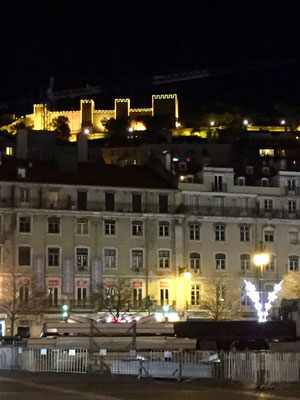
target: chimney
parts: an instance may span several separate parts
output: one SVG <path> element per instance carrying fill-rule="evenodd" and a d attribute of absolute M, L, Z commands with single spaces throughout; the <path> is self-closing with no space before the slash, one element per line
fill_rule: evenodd
<path fill-rule="evenodd" d="M 17 129 L 17 146 L 16 153 L 17 159 L 21 159 L 25 160 L 27 159 L 28 143 L 28 130 L 26 129 Z"/>
<path fill-rule="evenodd" d="M 86 163 L 88 160 L 88 139 L 87 134 L 83 133 L 85 132 L 80 132 L 77 136 L 77 144 L 78 162 L 81 163 Z"/>

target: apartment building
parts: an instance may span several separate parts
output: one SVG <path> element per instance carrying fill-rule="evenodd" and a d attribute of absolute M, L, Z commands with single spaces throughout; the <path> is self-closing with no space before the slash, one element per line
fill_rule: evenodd
<path fill-rule="evenodd" d="M 281 171 L 268 180 L 264 178 L 248 186 L 248 176 L 235 176 L 233 168 L 204 167 L 197 177 L 197 183 L 181 182 L 175 187 L 147 166 L 121 166 L 92 163 L 81 163 L 76 172 L 61 172 L 44 163 L 32 162 L 10 158 L 3 160 L 0 167 L 1 257 L 1 274 L 2 280 L 13 268 L 25 288 L 20 288 L 20 296 L 28 296 L 30 279 L 49 297 L 49 314 L 56 309 L 56 316 L 62 302 L 69 302 L 75 311 L 84 316 L 92 307 L 88 300 L 99 285 L 104 285 L 109 292 L 120 278 L 126 278 L 130 283 L 134 305 L 138 308 L 144 306 L 143 300 L 147 298 L 151 301 L 153 309 L 169 304 L 178 310 L 200 310 L 201 297 L 208 283 L 215 285 L 219 298 L 225 301 L 235 292 L 239 300 L 237 318 L 250 318 L 255 316 L 243 287 L 244 278 L 263 283 L 265 291 L 269 291 L 287 272 L 299 270 L 300 245 L 299 238 L 299 210 L 300 172 Z M 270 262 L 260 271 L 252 264 L 253 255 L 262 248 L 270 254 Z M 185 281 L 183 271 L 191 271 L 191 279 Z M 21 325 L 30 322 L 21 320 Z"/>

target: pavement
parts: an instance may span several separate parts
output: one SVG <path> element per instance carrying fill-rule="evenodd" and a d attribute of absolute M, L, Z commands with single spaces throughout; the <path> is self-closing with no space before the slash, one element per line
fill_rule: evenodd
<path fill-rule="evenodd" d="M 203 400 L 249 400 L 254 399 L 295 400 L 300 398 L 300 384 L 279 386 L 270 391 L 256 391 L 252 385 L 247 387 L 242 385 L 210 381 L 206 380 L 177 382 L 173 381 L 144 379 L 139 380 L 135 377 L 119 377 L 98 375 L 54 373 L 36 373 L 9 371 L 2 371 L 0 373 L 0 400 L 32 400 L 36 395 L 39 400 L 126 400 L 158 400 Z"/>

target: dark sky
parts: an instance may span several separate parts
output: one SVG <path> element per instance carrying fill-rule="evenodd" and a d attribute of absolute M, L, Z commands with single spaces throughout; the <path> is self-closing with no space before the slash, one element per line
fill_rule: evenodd
<path fill-rule="evenodd" d="M 133 1 L 69 0 L 12 1 L 2 0 L 0 6 L 0 41 L 1 47 L 0 70 L 0 104 L 7 104 L 21 113 L 32 101 L 38 101 L 47 88 L 51 76 L 55 77 L 55 90 L 105 83 L 106 91 L 113 88 L 106 96 L 111 102 L 115 95 L 128 95 L 137 100 L 150 92 L 179 92 L 183 107 L 198 107 L 197 102 L 211 104 L 218 101 L 244 105 L 252 109 L 264 107 L 268 110 L 281 101 L 300 105 L 300 79 L 299 50 L 300 46 L 299 1 L 231 0 Z M 197 82 L 193 81 L 165 87 L 145 88 L 146 79 L 154 75 L 208 68 L 214 74 L 211 78 Z M 232 73 L 224 75 L 225 70 Z"/>

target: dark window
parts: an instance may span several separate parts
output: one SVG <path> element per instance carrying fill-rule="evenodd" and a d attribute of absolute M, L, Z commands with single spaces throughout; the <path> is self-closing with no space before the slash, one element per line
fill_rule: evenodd
<path fill-rule="evenodd" d="M 78 191 L 77 194 L 77 206 L 78 210 L 86 210 L 87 208 L 87 192 L 83 191 Z"/>
<path fill-rule="evenodd" d="M 108 211 L 114 211 L 115 207 L 115 197 L 114 193 L 105 193 L 105 210 Z"/>
<path fill-rule="evenodd" d="M 28 304 L 29 298 L 29 290 L 28 286 L 21 286 L 20 289 L 19 293 L 20 303 L 24 305 L 27 304 Z"/>
<path fill-rule="evenodd" d="M 142 212 L 142 195 L 138 194 L 132 194 L 132 211 L 138 213 Z"/>
<path fill-rule="evenodd" d="M 30 266 L 31 264 L 31 248 L 29 247 L 22 246 L 18 248 L 18 255 L 19 265 L 22 266 Z"/>
<path fill-rule="evenodd" d="M 168 213 L 168 196 L 166 195 L 159 195 L 159 212 L 162 213 Z"/>

